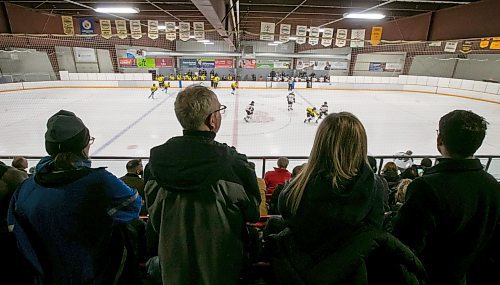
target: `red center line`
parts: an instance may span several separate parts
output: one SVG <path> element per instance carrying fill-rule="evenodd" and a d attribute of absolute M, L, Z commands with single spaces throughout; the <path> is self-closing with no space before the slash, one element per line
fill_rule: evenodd
<path fill-rule="evenodd" d="M 238 134 L 239 116 L 238 117 L 239 109 L 239 96 L 237 92 L 235 96 L 234 111 L 233 129 L 233 133 L 232 146 L 237 147 L 238 139 Z"/>

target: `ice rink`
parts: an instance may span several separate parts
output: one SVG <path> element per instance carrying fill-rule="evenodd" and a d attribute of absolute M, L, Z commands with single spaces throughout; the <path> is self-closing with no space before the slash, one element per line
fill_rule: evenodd
<path fill-rule="evenodd" d="M 221 103 L 228 106 L 216 140 L 235 146 L 239 152 L 252 156 L 308 156 L 317 127 L 316 123 L 304 123 L 306 107 L 313 106 L 319 107 L 325 101 L 329 103 L 330 112 L 348 111 L 356 115 L 363 123 L 367 131 L 370 155 L 392 155 L 397 152 L 411 149 L 415 155 L 438 155 L 435 144 L 438 121 L 441 116 L 454 109 L 464 109 L 471 110 L 485 117 L 490 123 L 485 141 L 477 154 L 500 155 L 500 104 L 462 98 L 412 92 L 316 90 L 296 90 L 296 103 L 293 111 L 287 111 L 286 90 L 269 89 L 261 90 L 241 89 L 234 97 L 228 89 L 217 89 L 217 94 Z M 155 100 L 147 99 L 150 92 L 146 89 L 75 88 L 71 89 L 54 89 L 30 90 L 0 93 L 1 111 L 0 129 L 2 134 L 0 142 L 0 155 L 45 156 L 44 143 L 45 124 L 48 118 L 60 109 L 72 110 L 86 123 L 96 140 L 90 151 L 93 156 L 148 156 L 151 148 L 164 142 L 170 137 L 180 135 L 182 130 L 176 119 L 173 106 L 178 89 L 170 89 L 167 94 L 158 90 Z M 245 115 L 244 109 L 251 100 L 255 101 L 255 112 L 253 120 L 247 123 L 243 119 Z"/>

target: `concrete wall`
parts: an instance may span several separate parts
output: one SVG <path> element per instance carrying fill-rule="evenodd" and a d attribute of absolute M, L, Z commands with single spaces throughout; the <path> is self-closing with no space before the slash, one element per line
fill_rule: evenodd
<path fill-rule="evenodd" d="M 406 53 L 398 52 L 379 52 L 381 53 L 376 53 L 358 54 L 353 73 L 354 76 L 373 76 L 388 77 L 397 76 L 401 74 L 405 63 Z M 373 71 L 369 71 L 370 63 L 400 63 L 401 67 L 401 71 L 385 71 L 381 72 Z"/>

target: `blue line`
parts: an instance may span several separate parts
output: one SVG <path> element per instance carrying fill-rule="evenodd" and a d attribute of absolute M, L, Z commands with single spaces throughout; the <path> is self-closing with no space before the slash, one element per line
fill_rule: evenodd
<path fill-rule="evenodd" d="M 171 94 L 155 106 L 150 109 L 143 114 L 137 119 L 122 130 L 115 135 L 109 140 L 93 152 L 91 155 L 92 156 L 99 154 L 99 153 L 110 145 L 127 132 L 133 127 L 148 116 L 156 109 L 166 102 L 167 100 L 171 98 L 173 94 Z"/>
<path fill-rule="evenodd" d="M 310 107 L 314 106 L 313 104 L 302 95 L 300 94 L 294 89 L 293 92 L 299 96 L 301 98 L 307 103 L 308 103 Z"/>

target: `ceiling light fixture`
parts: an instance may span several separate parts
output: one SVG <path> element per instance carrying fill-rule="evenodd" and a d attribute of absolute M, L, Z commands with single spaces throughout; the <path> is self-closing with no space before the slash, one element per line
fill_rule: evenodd
<path fill-rule="evenodd" d="M 197 42 L 202 43 L 209 43 L 210 41 L 211 40 L 204 39 L 202 40 L 197 40 Z"/>
<path fill-rule="evenodd" d="M 204 42 L 205 45 L 214 45 L 214 42 Z"/>
<path fill-rule="evenodd" d="M 279 44 L 277 43 L 273 43 L 275 42 L 271 43 L 268 43 L 269 46 L 276 46 Z"/>
<path fill-rule="evenodd" d="M 293 40 L 293 41 L 297 40 L 297 37 L 289 37 L 289 40 Z"/>
<path fill-rule="evenodd" d="M 94 10 L 99 13 L 104 13 L 123 14 L 133 14 L 138 13 L 141 11 L 137 8 L 131 7 L 101 7 L 99 8 L 95 8 Z"/>
<path fill-rule="evenodd" d="M 166 26 L 164 25 L 159 25 L 158 28 L 158 30 L 166 30 Z"/>
<path fill-rule="evenodd" d="M 385 15 L 378 13 L 346 13 L 342 16 L 345 18 L 360 19 L 381 19 L 385 18 Z"/>

